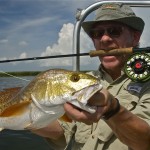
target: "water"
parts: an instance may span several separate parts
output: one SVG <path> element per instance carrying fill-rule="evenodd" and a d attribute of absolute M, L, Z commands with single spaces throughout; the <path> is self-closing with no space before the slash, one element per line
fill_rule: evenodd
<path fill-rule="evenodd" d="M 45 139 L 37 135 L 32 133 L 29 131 L 24 131 L 26 130 L 21 131 L 7 130 L 5 129 L 0 132 L 0 150 L 52 150 L 52 149 Z M 25 79 L 25 80 L 21 80 L 16 78 L 10 77 L 0 77 L 0 91 L 5 88 L 18 87 L 22 87 L 29 83 L 30 82 L 26 80 L 31 80 L 33 77 L 31 76 L 27 76 L 29 77 L 21 77 Z"/>
<path fill-rule="evenodd" d="M 27 76 L 23 77 L 16 78 L 12 77 L 0 77 L 0 90 L 4 89 L 5 88 L 20 87 L 22 87 L 29 83 L 34 77 L 32 76 Z"/>

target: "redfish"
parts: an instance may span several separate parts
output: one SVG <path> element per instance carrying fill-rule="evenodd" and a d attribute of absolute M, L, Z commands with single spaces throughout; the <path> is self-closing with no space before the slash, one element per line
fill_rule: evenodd
<path fill-rule="evenodd" d="M 10 89 L 0 92 L 0 128 L 5 129 L 19 130 L 30 129 L 38 129 L 46 126 L 55 120 L 61 118 L 65 113 L 64 109 L 63 107 L 64 103 L 68 102 L 78 107 L 91 113 L 95 113 L 95 108 L 88 105 L 88 101 L 93 94 L 100 90 L 101 90 L 102 86 L 99 80 L 91 75 L 81 72 L 77 72 L 65 70 L 57 69 L 52 69 L 43 72 L 37 75 L 28 85 L 24 87 L 20 90 L 19 88 Z"/>

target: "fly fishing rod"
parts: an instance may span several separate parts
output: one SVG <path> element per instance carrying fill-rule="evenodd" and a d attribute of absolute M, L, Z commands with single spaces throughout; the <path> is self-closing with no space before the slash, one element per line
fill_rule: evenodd
<path fill-rule="evenodd" d="M 134 81 L 137 81 L 144 82 L 150 79 L 150 55 L 147 53 L 150 53 L 150 47 L 140 48 L 135 48 L 132 47 L 128 48 L 123 48 L 108 50 L 92 50 L 88 53 L 71 54 L 61 55 L 50 56 L 38 57 L 25 58 L 21 59 L 5 60 L 1 60 L 0 63 L 4 63 L 18 61 L 35 60 L 41 59 L 56 58 L 68 57 L 87 56 L 93 57 L 100 56 L 116 55 L 131 54 L 132 54 L 127 61 L 124 67 L 125 72 L 130 79 Z"/>
<path fill-rule="evenodd" d="M 38 57 L 22 58 L 20 59 L 14 59 L 8 60 L 10 59 L 4 60 L 0 60 L 0 63 L 14 62 L 19 61 L 35 60 L 45 59 L 56 58 L 72 57 L 79 56 L 86 56 L 90 54 L 88 53 L 80 53 L 82 54 L 77 55 L 79 54 L 71 54 L 57 55 L 48 56 Z"/>
<path fill-rule="evenodd" d="M 138 52 L 142 53 L 140 52 L 145 53 L 150 53 L 150 47 L 140 48 L 135 48 L 131 47 L 129 48 L 123 48 L 108 50 L 92 50 L 88 53 L 71 54 L 57 55 L 50 56 L 36 57 L 25 58 L 19 59 L 4 60 L 0 60 L 0 63 L 14 62 L 19 61 L 36 60 L 43 59 L 58 58 L 70 57 L 83 56 L 88 56 L 93 57 L 100 56 L 115 55 L 129 54 Z"/>

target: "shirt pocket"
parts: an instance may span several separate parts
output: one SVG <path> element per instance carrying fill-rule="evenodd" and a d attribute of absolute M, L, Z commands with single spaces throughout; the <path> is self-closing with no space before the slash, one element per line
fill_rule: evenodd
<path fill-rule="evenodd" d="M 125 107 L 127 109 L 131 111 L 132 110 L 135 108 L 139 101 L 139 93 L 138 93 L 134 91 L 128 91 L 127 87 L 128 86 L 124 85 L 122 87 L 116 96 L 116 97 L 119 101 L 121 105 Z"/>

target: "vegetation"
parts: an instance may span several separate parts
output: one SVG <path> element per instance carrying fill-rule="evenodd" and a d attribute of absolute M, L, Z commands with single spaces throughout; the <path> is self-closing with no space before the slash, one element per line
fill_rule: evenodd
<path fill-rule="evenodd" d="M 0 77 L 10 77 L 11 75 L 14 76 L 35 76 L 41 72 L 42 71 L 24 71 L 20 72 L 7 72 L 3 73 L 5 72 L 0 72 Z M 89 72 L 89 70 L 85 70 L 81 72 L 87 73 L 85 72 Z"/>
<path fill-rule="evenodd" d="M 42 71 L 25 71 L 23 72 L 10 72 L 2 73 L 4 72 L 1 73 L 0 71 L 0 77 L 10 77 L 10 75 L 17 76 L 34 76 L 40 73 Z"/>

